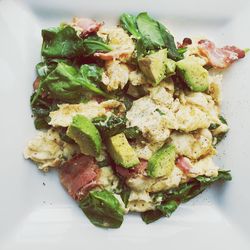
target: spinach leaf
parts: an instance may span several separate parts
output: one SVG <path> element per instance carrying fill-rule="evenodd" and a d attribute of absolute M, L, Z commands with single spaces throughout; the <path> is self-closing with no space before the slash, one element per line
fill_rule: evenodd
<path fill-rule="evenodd" d="M 40 117 L 36 117 L 34 121 L 35 128 L 39 130 L 43 129 L 47 129 L 51 126 L 49 126 L 46 118 Z"/>
<path fill-rule="evenodd" d="M 90 191 L 90 192 L 87 196 L 87 197 L 80 201 L 80 207 L 88 218 L 94 225 L 105 228 L 118 228 L 122 225 L 123 219 L 124 211 L 119 202 L 112 193 L 106 190 L 101 190 L 103 191 Z"/>
<path fill-rule="evenodd" d="M 176 201 L 174 200 L 170 200 L 166 202 L 161 204 L 161 205 L 156 206 L 157 209 L 162 212 L 163 215 L 167 217 L 170 217 L 172 213 L 176 210 L 179 205 L 180 204 Z"/>
<path fill-rule="evenodd" d="M 137 126 L 133 126 L 135 127 L 131 127 L 127 128 L 123 131 L 127 139 L 135 139 L 143 135 L 142 134 L 142 133 Z"/>
<path fill-rule="evenodd" d="M 221 115 L 220 114 L 219 118 L 222 123 L 228 125 L 228 124 L 225 118 Z"/>
<path fill-rule="evenodd" d="M 109 116 L 111 117 L 98 117 L 93 119 L 92 122 L 97 128 L 100 132 L 103 137 L 109 137 L 119 133 L 123 132 L 126 127 L 126 119 L 125 117 L 121 117 L 114 115 Z"/>
<path fill-rule="evenodd" d="M 37 74 L 40 78 L 44 78 L 45 77 L 53 70 L 54 70 L 59 62 L 63 62 L 67 64 L 71 64 L 70 60 L 66 59 L 59 59 L 51 58 L 53 59 L 48 59 L 41 62 L 36 65 L 36 70 Z"/>
<path fill-rule="evenodd" d="M 211 123 L 208 129 L 211 130 L 213 130 L 219 127 L 220 125 L 216 123 Z"/>
<path fill-rule="evenodd" d="M 139 14 L 136 18 L 133 16 L 125 13 L 121 17 L 121 26 L 130 33 L 137 39 L 136 49 L 137 53 L 137 57 L 139 58 L 153 51 L 164 48 L 168 48 L 168 57 L 176 61 L 182 59 L 183 59 L 183 54 L 187 49 L 177 49 L 174 39 L 173 35 L 167 30 L 165 26 L 156 20 L 151 17 L 145 12 Z"/>
<path fill-rule="evenodd" d="M 138 29 L 142 35 L 142 39 L 146 39 L 151 42 L 152 47 L 157 48 L 163 48 L 165 45 L 165 43 L 162 36 L 161 31 L 159 28 L 159 23 L 155 20 L 150 17 L 146 12 L 142 12 L 144 13 L 141 13 L 137 16 L 136 21 L 138 28 Z"/>
<path fill-rule="evenodd" d="M 121 198 L 125 205 L 125 207 L 127 207 L 129 198 L 131 193 L 130 187 L 129 189 L 124 183 L 122 190 L 120 194 Z"/>
<path fill-rule="evenodd" d="M 96 66 L 90 65 L 82 65 L 80 70 L 74 67 L 67 64 L 61 62 L 57 64 L 57 67 L 42 81 L 41 88 L 46 89 L 50 94 L 54 98 L 58 100 L 65 101 L 72 101 L 81 99 L 86 91 L 89 91 L 95 94 L 104 96 L 108 98 L 108 95 L 93 83 L 90 79 L 98 80 L 101 76 L 97 75 L 102 71 Z M 37 91 L 39 95 L 41 93 Z"/>
<path fill-rule="evenodd" d="M 159 210 L 151 210 L 141 213 L 141 217 L 143 221 L 147 224 L 149 224 L 159 219 L 164 216 L 162 212 Z"/>
<path fill-rule="evenodd" d="M 214 139 L 215 139 L 213 144 L 216 145 L 218 144 L 225 138 L 228 131 L 224 132 L 222 132 L 218 134 L 215 136 L 214 135 Z M 219 118 L 222 123 L 222 124 L 226 124 L 226 125 L 228 124 L 226 120 L 223 116 L 220 115 Z M 215 128 L 211 126 L 213 124 L 211 124 L 209 128 L 210 130 L 211 128 L 211 130 L 216 128 L 215 126 Z"/>
<path fill-rule="evenodd" d="M 229 181 L 232 179 L 230 171 L 223 170 L 219 170 L 218 175 L 214 177 L 199 176 L 191 180 L 187 183 L 182 183 L 179 187 L 168 190 L 163 192 L 152 194 L 153 199 L 157 200 L 160 197 L 162 201 L 161 204 L 156 206 L 157 210 L 153 211 L 148 211 L 141 214 L 143 221 L 148 224 L 155 221 L 164 216 L 168 217 L 176 210 L 180 203 L 184 203 L 195 197 L 202 192 L 209 186 L 214 183 L 218 181 Z"/>
<path fill-rule="evenodd" d="M 95 53 L 96 52 L 108 52 L 112 50 L 112 48 L 104 42 L 104 41 L 101 37 L 95 36 L 91 36 L 84 39 L 83 43 L 84 51 L 84 56 L 89 56 Z"/>
<path fill-rule="evenodd" d="M 90 55 L 96 52 L 107 52 L 112 49 L 100 38 L 96 36 L 90 37 L 83 39 L 78 36 L 75 29 L 70 26 L 65 25 L 60 27 L 45 29 L 47 30 L 42 30 L 43 44 L 41 54 L 46 58 L 64 58 L 85 57 Z"/>
<path fill-rule="evenodd" d="M 178 51 L 178 48 L 177 50 L 173 35 L 169 32 L 167 31 L 165 26 L 163 24 L 159 23 L 158 22 L 160 33 L 161 31 L 162 38 L 164 41 L 165 46 L 168 50 L 168 57 L 176 61 L 183 59 L 183 51 Z"/>
<path fill-rule="evenodd" d="M 126 13 L 125 13 L 121 15 L 120 20 L 120 24 L 124 30 L 127 30 L 134 38 L 138 39 L 142 36 L 141 35 L 138 30 L 136 22 L 136 17 L 130 14 Z"/>

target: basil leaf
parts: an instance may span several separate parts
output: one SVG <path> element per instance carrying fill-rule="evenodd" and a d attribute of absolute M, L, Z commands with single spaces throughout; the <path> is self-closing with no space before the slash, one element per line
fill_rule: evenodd
<path fill-rule="evenodd" d="M 122 225 L 123 219 L 124 211 L 119 202 L 112 193 L 106 190 L 101 190 L 103 191 L 90 191 L 87 197 L 80 201 L 80 207 L 91 222 L 96 226 L 102 227 L 105 228 L 118 228 Z"/>
<path fill-rule="evenodd" d="M 83 39 L 77 35 L 76 31 L 73 27 L 65 25 L 67 26 L 62 26 L 45 30 L 42 30 L 43 44 L 41 54 L 46 58 L 67 58 L 71 59 L 77 57 L 85 57 L 95 53 L 96 52 L 107 52 L 112 49 L 100 38 L 96 36 L 89 37 L 85 39 Z"/>
<path fill-rule="evenodd" d="M 130 14 L 126 13 L 125 13 L 121 15 L 120 20 L 120 24 L 124 30 L 127 30 L 134 38 L 139 39 L 141 36 L 140 32 L 138 30 L 136 22 L 136 17 Z"/>

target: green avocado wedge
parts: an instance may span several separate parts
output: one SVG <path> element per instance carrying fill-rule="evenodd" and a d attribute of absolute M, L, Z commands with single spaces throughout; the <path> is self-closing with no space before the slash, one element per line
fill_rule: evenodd
<path fill-rule="evenodd" d="M 175 146 L 170 144 L 171 145 L 165 145 L 157 151 L 152 155 L 148 162 L 147 172 L 148 176 L 156 178 L 159 177 L 169 177 L 175 165 L 175 154 L 176 156 L 175 150 Z"/>
<path fill-rule="evenodd" d="M 177 73 L 192 91 L 199 92 L 203 92 L 207 90 L 209 85 L 208 77 L 209 77 L 208 71 L 204 68 L 192 57 L 188 57 L 184 59 L 177 62 L 176 65 Z"/>
<path fill-rule="evenodd" d="M 127 140 L 124 133 L 120 133 L 107 139 L 107 148 L 109 153 L 111 157 L 114 161 L 117 164 L 125 168 L 129 168 L 133 167 L 138 164 L 140 162 L 134 150 L 130 145 Z"/>
<path fill-rule="evenodd" d="M 167 49 L 163 49 L 156 52 L 139 59 L 138 60 L 138 64 L 140 69 L 149 80 L 151 80 L 154 85 L 156 85 L 166 77 L 165 73 L 166 73 L 167 53 Z"/>
<path fill-rule="evenodd" d="M 80 148 L 81 153 L 85 154 L 86 155 L 90 155 L 95 157 L 99 155 L 100 153 L 102 141 L 101 143 L 101 137 L 98 130 L 97 129 L 94 125 L 89 119 L 82 115 L 77 115 L 75 116 L 74 116 L 71 124 L 68 128 L 66 134 L 78 144 Z"/>

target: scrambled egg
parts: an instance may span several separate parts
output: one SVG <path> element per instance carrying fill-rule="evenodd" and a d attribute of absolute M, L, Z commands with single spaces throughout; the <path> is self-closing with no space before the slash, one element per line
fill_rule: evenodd
<path fill-rule="evenodd" d="M 128 202 L 127 207 L 129 210 L 130 211 L 144 212 L 150 210 L 154 209 L 155 205 L 155 203 L 147 192 L 139 192 L 131 191 Z"/>
<path fill-rule="evenodd" d="M 172 142 L 171 143 L 175 146 L 177 154 L 186 156 L 191 159 L 197 159 L 205 155 L 210 154 L 210 155 L 215 153 L 216 152 L 212 145 L 212 136 L 211 132 L 207 129 L 202 129 L 192 134 L 190 133 L 173 132 L 171 135 Z"/>
<path fill-rule="evenodd" d="M 123 89 L 126 84 L 127 84 L 129 77 L 129 69 L 127 65 L 118 61 L 107 61 L 105 65 L 106 73 L 107 76 L 109 80 L 103 83 L 107 86 L 107 89 L 108 91 L 117 90 L 118 88 Z"/>
<path fill-rule="evenodd" d="M 45 132 L 39 132 L 37 136 L 29 142 L 24 152 L 24 156 L 26 159 L 30 159 L 36 163 L 38 167 L 38 169 L 42 170 L 46 172 L 49 170 L 49 167 L 57 167 L 61 165 L 65 161 L 71 158 L 75 154 L 79 152 L 77 145 L 72 145 L 62 141 L 58 133 L 51 129 Z"/>
<path fill-rule="evenodd" d="M 108 41 L 108 44 L 112 47 L 112 51 L 105 53 L 105 56 L 109 56 L 111 60 L 120 59 L 118 60 L 124 61 L 129 60 L 134 51 L 135 47 L 134 43 L 132 39 L 122 28 L 118 27 L 108 27 L 102 26 L 98 32 L 97 35 Z"/>
<path fill-rule="evenodd" d="M 49 115 L 51 119 L 49 123 L 51 125 L 54 127 L 67 127 L 71 124 L 72 120 L 75 115 L 80 114 L 85 116 L 90 119 L 94 118 L 95 117 L 105 115 L 105 108 L 100 105 L 95 101 L 90 101 L 86 103 L 74 104 L 64 104 L 58 105 L 59 109 L 55 111 L 51 111 Z"/>
<path fill-rule="evenodd" d="M 137 126 L 142 132 L 144 137 L 148 139 L 151 142 L 158 142 L 165 141 L 169 137 L 170 133 L 170 129 L 176 129 L 176 119 L 173 113 L 167 108 L 163 106 L 156 104 L 150 97 L 146 96 L 139 99 L 133 102 L 132 108 L 127 112 L 128 126 Z"/>
<path fill-rule="evenodd" d="M 147 193 L 164 191 L 173 188 L 178 187 L 183 177 L 183 173 L 179 168 L 175 167 L 169 177 L 153 178 L 141 175 L 128 178 L 126 181 L 126 183 L 131 189 L 137 193 L 144 192 L 146 191 Z"/>
<path fill-rule="evenodd" d="M 129 74 L 129 82 L 134 86 L 143 85 L 147 83 L 147 79 L 146 78 L 140 71 L 136 70 L 132 71 Z"/>
<path fill-rule="evenodd" d="M 101 168 L 100 169 L 100 175 L 98 180 L 98 184 L 102 187 L 110 191 L 115 191 L 113 190 L 117 189 L 119 181 L 118 177 L 114 175 L 113 171 L 111 167 L 103 167 Z"/>
<path fill-rule="evenodd" d="M 124 113 L 126 109 L 124 104 L 116 100 L 110 100 L 99 103 L 96 101 L 89 101 L 88 103 L 72 104 L 64 104 L 58 105 L 59 109 L 55 111 L 50 112 L 49 117 L 50 115 L 50 122 L 48 123 L 54 127 L 67 127 L 71 124 L 72 120 L 75 115 L 80 114 L 85 116 L 90 119 L 92 119 L 96 117 L 107 115 L 108 117 L 111 113 L 111 111 L 117 110 L 119 114 L 120 113 Z"/>
<path fill-rule="evenodd" d="M 213 161 L 211 156 L 208 156 L 198 161 L 193 164 L 191 164 L 191 167 L 189 172 L 187 175 L 188 177 L 192 177 L 193 178 L 202 175 L 204 175 L 208 177 L 214 177 L 218 175 L 218 173 L 219 167 L 215 165 L 215 164 Z"/>

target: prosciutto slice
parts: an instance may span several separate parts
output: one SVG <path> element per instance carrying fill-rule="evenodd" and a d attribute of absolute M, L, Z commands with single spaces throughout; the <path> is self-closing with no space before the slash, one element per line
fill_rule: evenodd
<path fill-rule="evenodd" d="M 72 25 L 76 30 L 80 31 L 80 35 L 83 37 L 85 37 L 89 35 L 89 34 L 96 33 L 99 29 L 101 27 L 102 23 L 99 23 L 94 20 L 87 18 L 79 18 L 75 17 L 74 19 L 73 17 Z"/>
<path fill-rule="evenodd" d="M 65 187 L 68 192 L 75 200 L 79 200 L 88 193 L 89 190 L 97 186 L 97 181 L 100 171 L 93 157 L 82 155 L 81 154 L 74 157 L 68 161 L 63 164 L 59 169 L 59 174 L 61 183 Z"/>
<path fill-rule="evenodd" d="M 117 173 L 126 178 L 128 178 L 135 175 L 143 174 L 145 171 L 147 167 L 148 162 L 144 160 L 141 159 L 139 164 L 132 168 L 127 169 L 123 167 L 117 165 L 115 168 L 117 172 Z"/>
<path fill-rule="evenodd" d="M 240 59 L 241 58 L 245 57 L 245 52 L 235 46 L 225 46 L 221 48 L 217 48 L 214 43 L 208 40 L 204 39 L 198 42 L 198 48 L 201 55 L 206 57 L 208 60 L 208 64 L 216 68 L 222 69 L 226 68 L 234 62 Z"/>

